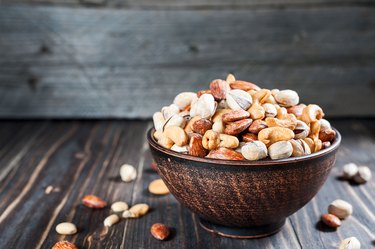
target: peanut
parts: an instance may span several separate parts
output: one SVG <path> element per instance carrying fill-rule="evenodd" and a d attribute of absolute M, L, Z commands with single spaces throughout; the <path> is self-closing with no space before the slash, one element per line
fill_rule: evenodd
<path fill-rule="evenodd" d="M 77 232 L 77 227 L 72 223 L 68 222 L 65 222 L 58 224 L 55 229 L 57 233 L 61 234 L 62 235 L 69 235 L 76 234 Z"/>

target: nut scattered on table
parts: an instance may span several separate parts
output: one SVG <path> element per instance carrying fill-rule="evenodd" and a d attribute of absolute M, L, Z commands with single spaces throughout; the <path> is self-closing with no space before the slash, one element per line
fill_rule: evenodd
<path fill-rule="evenodd" d="M 352 163 L 349 163 L 343 166 L 343 177 L 348 180 L 352 179 L 357 173 L 358 171 L 358 166 L 356 164 Z"/>
<path fill-rule="evenodd" d="M 103 208 L 107 206 L 107 202 L 105 201 L 101 198 L 97 196 L 93 195 L 87 195 L 83 197 L 82 202 L 85 206 L 92 208 L 99 208 L 97 209 Z"/>
<path fill-rule="evenodd" d="M 78 247 L 72 243 L 71 243 L 67 241 L 60 241 L 56 243 L 52 248 L 53 249 L 78 249 Z"/>
<path fill-rule="evenodd" d="M 169 190 L 165 184 L 162 179 L 156 179 L 151 182 L 148 187 L 149 192 L 156 195 L 165 195 L 170 193 Z"/>
<path fill-rule="evenodd" d="M 327 120 L 323 119 L 324 115 L 322 108 L 315 104 L 300 104 L 298 93 L 292 90 L 262 89 L 253 83 L 235 79 L 231 73 L 225 80 L 221 79 L 213 80 L 209 85 L 210 89 L 193 92 L 184 92 L 177 95 L 171 105 L 163 107 L 160 112 L 156 112 L 153 117 L 155 130 L 154 135 L 155 140 L 162 146 L 180 153 L 188 153 L 193 156 L 229 160 L 261 160 L 265 158 L 278 159 L 307 155 L 329 147 L 333 144 L 336 134 Z M 263 145 L 261 148 L 262 152 L 250 155 L 249 147 L 255 149 L 254 144 L 239 148 L 242 142 L 252 142 L 257 141 L 263 143 L 268 150 L 265 156 Z M 273 146 L 276 142 L 284 142 Z M 287 146 L 284 150 L 280 145 Z"/>
<path fill-rule="evenodd" d="M 336 228 L 340 226 L 341 226 L 341 220 L 336 216 L 332 214 L 325 214 L 321 216 L 321 219 L 323 223 L 332 228 Z"/>
<path fill-rule="evenodd" d="M 143 216 L 148 212 L 150 208 L 147 204 L 141 203 L 140 204 L 136 204 L 130 208 L 130 209 L 123 212 L 122 217 L 125 218 L 138 218 Z"/>
<path fill-rule="evenodd" d="M 361 247 L 361 245 L 359 241 L 356 237 L 350 237 L 341 241 L 340 246 L 339 244 L 339 249 L 360 249 Z"/>
<path fill-rule="evenodd" d="M 72 223 L 68 222 L 64 222 L 59 224 L 58 224 L 55 229 L 57 233 L 64 235 L 69 235 L 76 234 L 77 232 L 77 227 Z"/>
<path fill-rule="evenodd" d="M 104 222 L 104 226 L 109 227 L 110 227 L 115 224 L 119 222 L 120 219 L 118 215 L 114 214 L 111 215 L 105 218 Z"/>
<path fill-rule="evenodd" d="M 352 205 L 349 203 L 343 200 L 339 199 L 337 199 L 330 204 L 328 208 L 328 213 L 332 214 L 336 216 L 341 219 L 345 219 L 351 215 L 353 211 Z"/>
<path fill-rule="evenodd" d="M 371 170 L 366 166 L 360 166 L 358 167 L 358 171 L 353 177 L 353 181 L 359 184 L 362 184 L 367 182 L 371 179 L 372 175 Z"/>
<path fill-rule="evenodd" d="M 156 223 L 152 225 L 150 231 L 154 238 L 155 238 L 159 240 L 165 240 L 170 234 L 170 229 L 165 225 L 160 223 Z"/>
<path fill-rule="evenodd" d="M 136 179 L 137 175 L 137 171 L 136 170 L 133 166 L 128 164 L 125 164 L 121 166 L 120 170 L 120 174 L 122 181 L 126 182 L 130 182 Z"/>
<path fill-rule="evenodd" d="M 111 206 L 112 211 L 115 212 L 122 212 L 126 210 L 128 210 L 128 208 L 129 208 L 127 203 L 122 201 L 117 201 L 119 202 L 114 202 Z"/>

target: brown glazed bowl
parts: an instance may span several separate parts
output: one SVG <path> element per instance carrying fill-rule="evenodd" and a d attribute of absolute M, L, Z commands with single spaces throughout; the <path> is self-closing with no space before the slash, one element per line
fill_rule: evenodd
<path fill-rule="evenodd" d="M 263 237 L 278 232 L 284 224 L 286 218 L 304 206 L 315 196 L 326 180 L 335 162 L 337 150 L 341 140 L 341 134 L 336 130 L 336 139 L 330 147 L 310 155 L 278 160 L 244 161 L 237 161 L 201 158 L 179 153 L 162 147 L 155 140 L 152 135 L 156 131 L 152 128 L 148 132 L 147 137 L 152 154 L 157 164 L 158 173 L 177 200 L 199 216 L 201 225 L 204 229 L 225 236 L 235 238 L 254 238 Z"/>

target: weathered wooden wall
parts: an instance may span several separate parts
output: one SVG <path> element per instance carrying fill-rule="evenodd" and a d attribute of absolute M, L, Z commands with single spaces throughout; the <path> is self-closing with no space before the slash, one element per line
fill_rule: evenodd
<path fill-rule="evenodd" d="M 42 117 L 65 118 L 100 118 L 109 117 L 148 118 L 163 105 L 170 103 L 177 92 L 204 89 L 213 78 L 225 77 L 227 72 L 234 72 L 237 76 L 270 88 L 291 88 L 297 90 L 304 102 L 320 104 L 329 116 L 375 116 L 375 9 L 372 1 L 352 1 L 294 0 L 278 2 L 274 1 L 187 1 L 151 0 L 132 1 L 109 0 L 59 1 L 59 7 L 50 5 L 51 1 L 24 0 L 27 4 L 16 4 L 10 0 L 6 0 L 0 8 L 0 118 L 31 118 Z M 86 7 L 89 2 L 99 4 L 99 8 Z M 124 8 L 115 9 L 116 5 Z"/>

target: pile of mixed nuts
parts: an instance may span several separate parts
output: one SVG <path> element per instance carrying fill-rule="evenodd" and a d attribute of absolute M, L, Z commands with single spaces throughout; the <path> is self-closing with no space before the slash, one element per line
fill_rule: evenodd
<path fill-rule="evenodd" d="M 160 145 L 174 151 L 200 157 L 233 160 L 258 160 L 266 158 L 277 159 L 307 155 L 329 147 L 336 137 L 336 133 L 331 127 L 329 122 L 323 118 L 325 112 L 316 104 L 299 104 L 299 96 L 294 90 L 263 89 L 252 83 L 236 79 L 231 73 L 225 80 L 219 79 L 211 81 L 209 89 L 196 92 L 184 92 L 177 95 L 171 105 L 163 107 L 160 112 L 154 113 L 153 118 L 155 130 L 154 137 Z"/>

